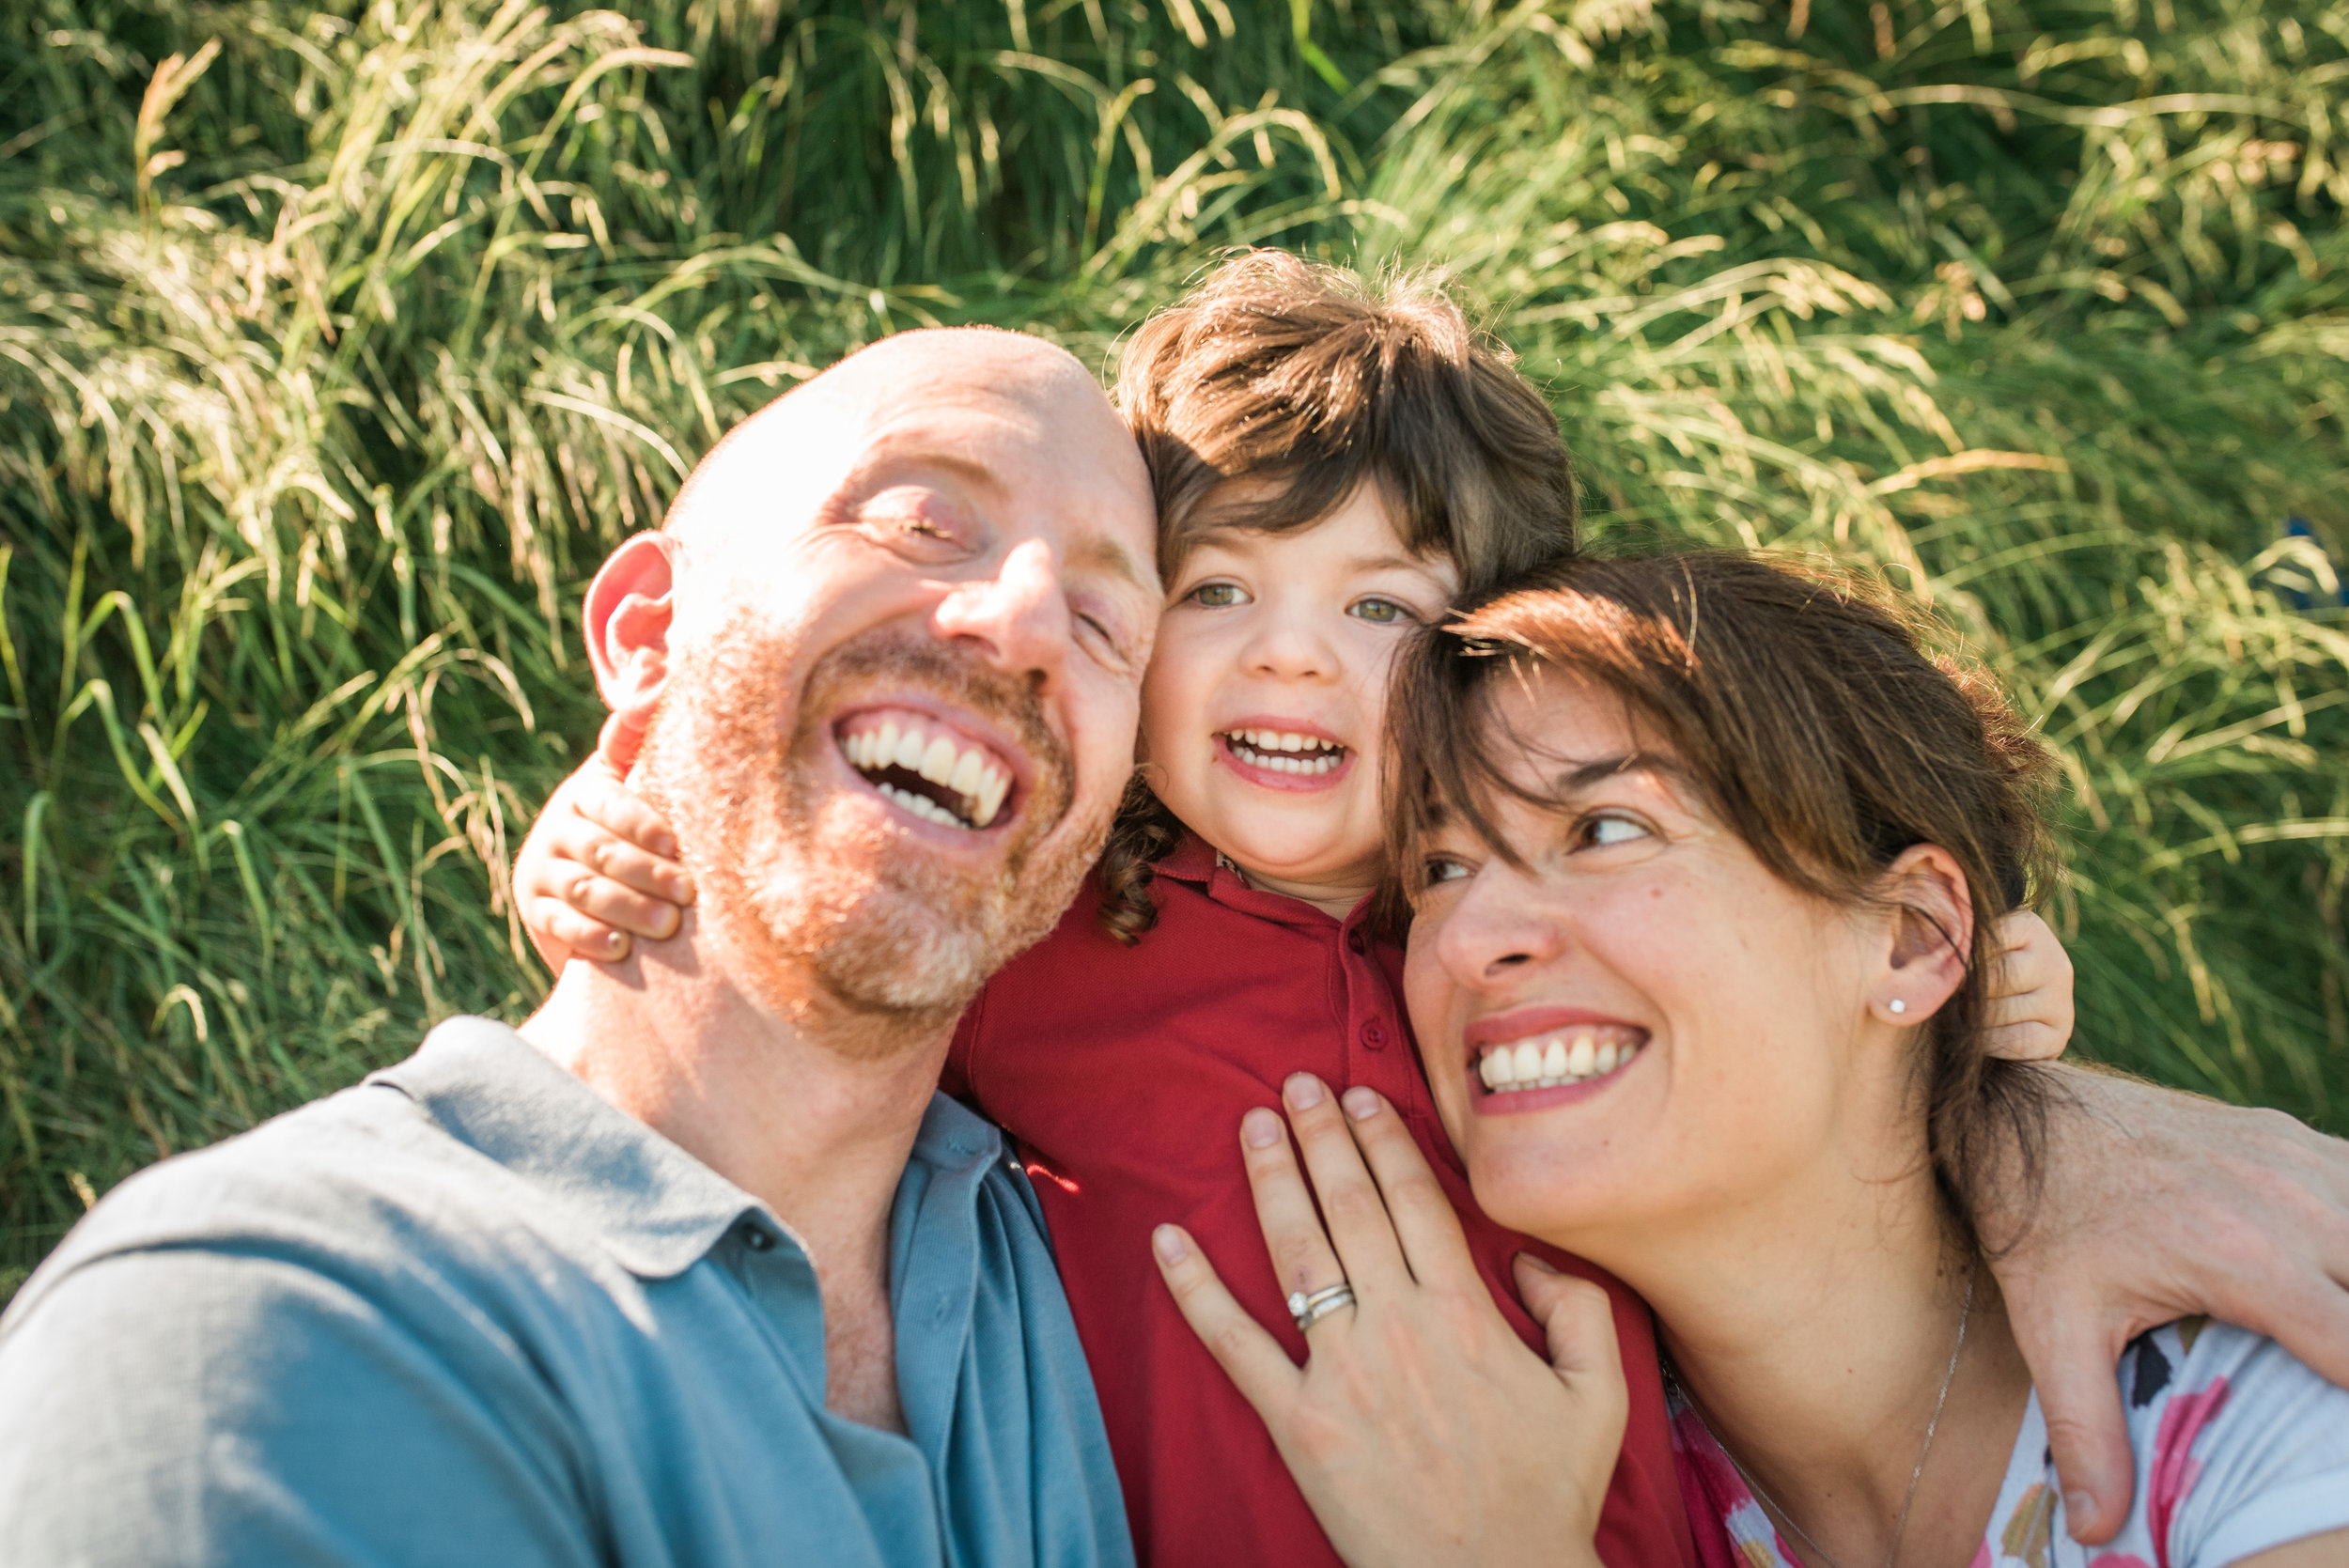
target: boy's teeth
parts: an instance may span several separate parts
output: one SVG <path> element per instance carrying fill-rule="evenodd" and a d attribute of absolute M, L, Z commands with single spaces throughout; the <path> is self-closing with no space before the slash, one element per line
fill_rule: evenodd
<path fill-rule="evenodd" d="M 958 806 L 948 806 L 919 792 L 874 778 L 875 786 L 883 797 L 919 816 L 949 826 L 984 830 L 998 817 L 1011 784 L 1010 774 L 979 747 L 965 745 L 946 731 L 929 732 L 917 722 L 901 725 L 894 718 L 884 721 L 877 730 L 862 730 L 841 737 L 841 749 L 851 765 L 869 778 L 895 768 L 950 791 L 958 799 Z"/>
<path fill-rule="evenodd" d="M 1327 773 L 1344 762 L 1346 750 L 1342 744 L 1308 735 L 1265 730 L 1237 730 L 1226 732 L 1226 737 L 1246 762 L 1268 770 L 1310 776 Z"/>
<path fill-rule="evenodd" d="M 1556 1086 L 1602 1077 L 1632 1062 L 1645 1042 L 1636 1037 L 1600 1039 L 1593 1029 L 1583 1028 L 1488 1048 L 1476 1063 L 1476 1071 L 1488 1092 L 1501 1093 Z"/>

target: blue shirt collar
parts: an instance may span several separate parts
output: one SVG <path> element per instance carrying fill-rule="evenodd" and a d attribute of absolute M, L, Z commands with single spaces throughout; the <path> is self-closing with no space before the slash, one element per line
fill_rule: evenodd
<path fill-rule="evenodd" d="M 779 1234 L 789 1234 L 764 1205 L 653 1129 L 615 1107 L 507 1026 L 487 1018 L 458 1017 L 434 1028 L 412 1057 L 366 1079 L 408 1095 L 452 1137 L 537 1187 L 601 1236 L 617 1262 L 642 1279 L 670 1279 L 694 1265 L 746 1215 L 759 1215 Z M 925 1168 L 931 1191 L 969 1187 L 968 1203 L 991 1162 L 1002 1157 L 1001 1136 L 991 1125 L 941 1094 L 926 1110 L 910 1159 Z"/>

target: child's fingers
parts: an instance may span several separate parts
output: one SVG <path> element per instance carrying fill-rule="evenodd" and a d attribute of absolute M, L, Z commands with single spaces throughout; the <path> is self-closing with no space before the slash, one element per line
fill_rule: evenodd
<path fill-rule="evenodd" d="M 1413 1276 L 1423 1284 L 1449 1284 L 1481 1292 L 1485 1289 L 1468 1250 L 1459 1219 L 1402 1119 L 1376 1091 L 1357 1085 L 1340 1097 L 1352 1133 L 1375 1178 Z"/>
<path fill-rule="evenodd" d="M 690 875 L 682 868 L 616 836 L 584 815 L 563 814 L 548 819 L 541 832 L 548 857 L 529 892 L 568 898 L 582 874 L 606 877 L 646 897 L 678 906 L 692 903 L 694 889 Z M 631 925 L 642 934 L 655 934 Z"/>
<path fill-rule="evenodd" d="M 1997 945 L 2001 952 L 2011 954 L 2050 946 L 2061 953 L 2061 943 L 2044 919 L 2034 910 L 2017 908 L 1999 917 L 1995 929 Z"/>
<path fill-rule="evenodd" d="M 1302 1374 L 1269 1334 L 1237 1303 L 1190 1235 L 1178 1226 L 1159 1225 L 1153 1234 L 1153 1255 L 1184 1319 L 1232 1381 L 1278 1436 L 1278 1420 L 1302 1382 Z"/>
<path fill-rule="evenodd" d="M 595 756 L 608 768 L 618 774 L 623 774 L 635 764 L 640 753 L 646 730 L 639 724 L 631 724 L 616 712 L 608 718 L 599 734 Z"/>
<path fill-rule="evenodd" d="M 582 874 L 567 891 L 563 901 L 577 914 L 627 934 L 658 940 L 676 935 L 681 918 L 679 907 L 671 901 L 646 895 L 610 877 Z"/>
<path fill-rule="evenodd" d="M 649 855 L 673 862 L 677 854 L 677 844 L 664 818 L 614 776 L 583 769 L 575 779 L 571 803 L 579 815 Z"/>
<path fill-rule="evenodd" d="M 1261 1228 L 1282 1292 L 1312 1294 L 1347 1281 L 1293 1156 L 1287 1133 L 1278 1114 L 1261 1107 L 1247 1113 L 1240 1127 L 1243 1157 Z"/>
<path fill-rule="evenodd" d="M 541 955 L 559 971 L 561 959 L 575 957 L 613 963 L 626 957 L 631 945 L 627 935 L 599 921 L 583 915 L 559 899 L 544 896 L 529 900 L 521 907 L 524 924 L 537 939 Z"/>
<path fill-rule="evenodd" d="M 693 904 L 696 891 L 690 874 L 680 865 L 623 840 L 606 835 L 590 846 L 582 861 L 602 876 L 668 908 Z M 636 926 L 641 935 L 661 935 Z"/>
<path fill-rule="evenodd" d="M 2001 918 L 1995 937 L 2001 950 L 1993 970 L 1984 1020 L 1986 1043 L 1991 1055 L 2009 1060 L 2042 1061 L 2059 1057 L 2068 1043 L 2074 1025 L 2074 970 L 2069 956 L 2046 922 L 2030 910 L 2015 910 Z"/>
<path fill-rule="evenodd" d="M 2041 1018 L 2018 1017 L 1999 1021 L 2000 1007 L 1993 1003 L 1983 1033 L 1984 1053 L 1995 1059 L 2018 1062 L 2045 1062 L 2059 1059 L 2068 1045 L 2070 1030 L 2057 1028 Z"/>

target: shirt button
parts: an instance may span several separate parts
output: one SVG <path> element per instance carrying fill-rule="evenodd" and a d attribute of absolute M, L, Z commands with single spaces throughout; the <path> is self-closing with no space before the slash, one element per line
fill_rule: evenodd
<path fill-rule="evenodd" d="M 775 1237 L 764 1228 L 754 1225 L 749 1225 L 744 1228 L 743 1242 L 751 1250 L 762 1252 L 771 1250 L 775 1244 Z"/>
<path fill-rule="evenodd" d="M 1378 1048 L 1383 1045 L 1384 1035 L 1381 1026 L 1375 1020 L 1363 1024 L 1361 1032 L 1361 1038 L 1366 1047 L 1373 1049 Z"/>
<path fill-rule="evenodd" d="M 1358 930 L 1348 935 L 1347 943 L 1350 950 L 1358 955 L 1361 954 L 1365 951 L 1366 943 L 1363 935 Z"/>

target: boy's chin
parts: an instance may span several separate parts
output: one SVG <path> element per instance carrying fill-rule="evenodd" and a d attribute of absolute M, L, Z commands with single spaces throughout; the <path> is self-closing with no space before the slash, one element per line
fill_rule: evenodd
<path fill-rule="evenodd" d="M 1346 834 L 1333 829 L 1324 836 L 1294 831 L 1235 834 L 1231 843 L 1218 846 L 1228 858 L 1245 869 L 1286 882 L 1336 886 L 1360 881 L 1376 874 L 1377 851 L 1347 843 Z"/>

